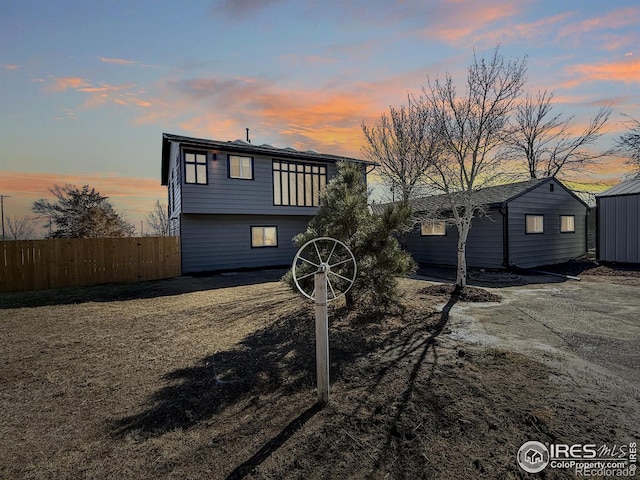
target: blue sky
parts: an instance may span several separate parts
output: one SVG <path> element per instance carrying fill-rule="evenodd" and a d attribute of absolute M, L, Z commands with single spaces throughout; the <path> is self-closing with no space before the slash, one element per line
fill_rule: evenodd
<path fill-rule="evenodd" d="M 640 118 L 640 6 L 634 1 L 413 1 L 294 1 L 274 0 L 172 1 L 21 1 L 0 2 L 0 194 L 12 196 L 4 202 L 7 217 L 29 215 L 32 202 L 47 195 L 54 183 L 90 184 L 112 201 L 137 226 L 157 199 L 166 202 L 166 190 L 160 186 L 161 132 L 224 140 L 242 139 L 248 126 L 254 142 L 360 157 L 362 121 L 371 124 L 391 105 L 403 104 L 408 93 L 419 93 L 428 79 L 450 73 L 461 80 L 475 50 L 480 56 L 499 44 L 506 57 L 528 57 L 527 90 L 553 90 L 557 103 L 553 111 L 574 117 L 578 129 L 603 105 L 611 105 L 615 111 L 601 146 L 608 147 L 622 131 L 622 113 Z M 615 184 L 625 172 L 620 159 L 612 159 L 582 180 Z"/>

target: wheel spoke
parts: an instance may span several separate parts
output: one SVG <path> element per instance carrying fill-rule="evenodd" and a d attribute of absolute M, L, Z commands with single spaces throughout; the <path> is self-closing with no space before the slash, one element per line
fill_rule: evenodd
<path fill-rule="evenodd" d="M 334 252 L 338 244 L 338 242 L 336 241 L 334 241 L 334 244 L 330 253 L 326 261 L 326 262 L 328 265 Z"/>
<path fill-rule="evenodd" d="M 326 276 L 327 283 L 330 289 L 332 294 L 333 294 L 333 299 L 337 298 L 337 296 L 330 280 L 328 276 Z"/>
<path fill-rule="evenodd" d="M 352 283 L 354 279 L 351 279 L 336 273 L 332 271 L 329 271 L 329 273 L 350 283 Z"/>
<path fill-rule="evenodd" d="M 320 265 L 313 262 L 301 256 L 297 257 L 302 261 L 310 264 L 317 268 L 319 268 Z"/>
<path fill-rule="evenodd" d="M 316 252 L 317 253 L 320 264 L 324 263 L 323 262 L 322 257 L 319 250 L 317 245 L 318 243 L 319 242 L 314 242 L 313 244 L 315 248 Z"/>
<path fill-rule="evenodd" d="M 315 270 L 314 272 L 309 273 L 299 277 L 297 277 L 298 281 L 299 281 L 314 275 L 316 274 Z"/>
<path fill-rule="evenodd" d="M 352 262 L 352 259 L 350 258 L 346 258 L 348 259 L 343 260 L 331 265 L 328 266 L 331 268 L 332 268 L 339 265 L 350 262 Z"/>

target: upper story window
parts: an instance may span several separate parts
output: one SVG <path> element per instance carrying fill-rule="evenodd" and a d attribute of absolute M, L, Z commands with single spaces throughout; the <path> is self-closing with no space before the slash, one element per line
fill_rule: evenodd
<path fill-rule="evenodd" d="M 228 155 L 228 166 L 229 178 L 238 179 L 246 179 L 251 180 L 254 178 L 253 173 L 253 158 L 251 157 L 238 156 L 234 155 Z"/>
<path fill-rule="evenodd" d="M 525 230 L 527 234 L 544 234 L 544 215 L 526 215 L 526 230 Z"/>
<path fill-rule="evenodd" d="M 206 152 L 193 152 L 185 151 L 184 155 L 185 175 L 185 183 L 190 184 L 208 184 L 207 175 L 207 156 Z"/>
<path fill-rule="evenodd" d="M 561 233 L 575 233 L 575 215 L 560 215 L 560 229 Z"/>
<path fill-rule="evenodd" d="M 325 189 L 327 182 L 327 169 L 326 165 L 309 164 L 297 162 L 283 161 L 273 161 L 273 197 L 274 205 L 283 206 L 318 206 L 321 192 Z"/>
<path fill-rule="evenodd" d="M 421 223 L 421 236 L 446 236 L 446 223 L 443 221 L 432 220 L 428 220 Z"/>

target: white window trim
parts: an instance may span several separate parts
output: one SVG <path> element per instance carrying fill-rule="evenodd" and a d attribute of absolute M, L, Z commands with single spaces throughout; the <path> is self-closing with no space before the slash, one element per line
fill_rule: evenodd
<path fill-rule="evenodd" d="M 228 166 L 229 178 L 233 179 L 250 180 L 254 179 L 253 171 L 254 165 L 253 157 L 244 156 L 236 155 L 228 155 Z M 232 160 L 238 159 L 238 164 L 239 176 L 234 176 L 232 173 Z M 244 173 L 243 165 L 243 159 L 249 159 L 249 171 Z"/>
<path fill-rule="evenodd" d="M 421 222 L 420 230 L 421 236 L 446 236 L 446 222 L 441 220 L 429 220 Z"/>
<path fill-rule="evenodd" d="M 266 226 L 250 226 L 250 238 L 251 248 L 278 248 L 278 231 L 277 226 L 273 225 Z M 267 244 L 267 229 L 273 229 L 275 233 L 275 245 Z M 254 229 L 262 229 L 262 237 L 261 242 L 263 243 L 257 244 L 254 243 Z"/>
<path fill-rule="evenodd" d="M 560 215 L 560 232 L 563 233 L 575 233 L 575 215 Z M 566 219 L 571 219 L 570 224 L 570 229 L 567 229 L 563 228 L 563 221 L 566 217 Z"/>
<path fill-rule="evenodd" d="M 544 215 L 536 214 L 525 214 L 525 234 L 544 234 Z M 534 219 L 533 229 L 530 229 L 529 222 L 530 217 Z"/>

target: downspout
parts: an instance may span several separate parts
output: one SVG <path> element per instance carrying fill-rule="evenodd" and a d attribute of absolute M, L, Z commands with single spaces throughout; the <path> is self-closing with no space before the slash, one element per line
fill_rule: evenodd
<path fill-rule="evenodd" d="M 503 265 L 506 269 L 510 267 L 509 248 L 509 233 L 508 210 L 508 206 L 505 202 L 499 209 L 499 211 L 503 217 Z"/>

